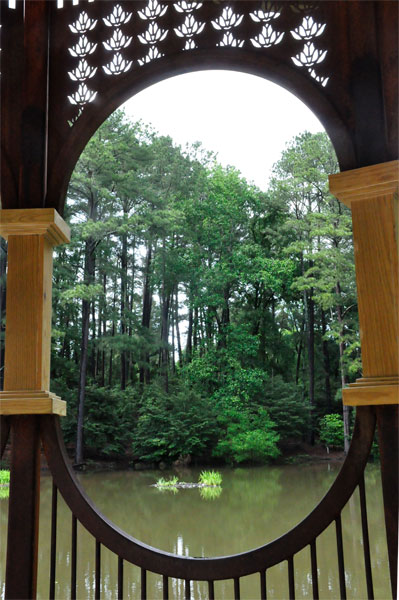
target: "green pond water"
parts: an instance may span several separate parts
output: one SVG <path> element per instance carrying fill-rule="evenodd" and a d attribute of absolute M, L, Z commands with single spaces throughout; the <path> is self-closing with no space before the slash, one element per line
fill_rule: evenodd
<path fill-rule="evenodd" d="M 174 473 L 183 481 L 198 481 L 199 469 L 184 469 L 170 473 L 155 471 L 124 471 L 88 473 L 78 475 L 88 494 L 104 514 L 125 531 L 147 544 L 184 556 L 218 556 L 241 552 L 264 544 L 283 534 L 306 516 L 328 490 L 339 470 L 341 464 L 320 463 L 312 464 L 220 469 L 223 477 L 222 490 L 218 497 L 208 497 L 198 489 L 181 489 L 176 492 L 158 489 L 151 486 L 161 475 L 167 478 Z M 366 487 L 375 598 L 384 600 L 390 597 L 388 565 L 382 507 L 382 495 L 378 465 L 370 464 L 366 470 Z M 346 581 L 348 598 L 367 598 L 363 552 L 358 491 L 342 513 Z M 335 528 L 330 526 L 317 540 L 320 598 L 338 599 L 339 591 Z M 67 599 L 70 593 L 71 513 L 60 499 L 58 517 L 56 598 Z M 38 598 L 48 598 L 50 539 L 51 478 L 44 474 L 42 478 Z M 78 525 L 78 599 L 94 598 L 95 541 Z M 312 598 L 309 549 L 307 548 L 294 558 L 296 591 L 296 598 Z M 102 598 L 117 598 L 117 558 L 102 547 Z M 288 598 L 287 562 L 267 570 L 268 598 Z M 140 569 L 125 563 L 124 580 L 124 598 L 140 598 Z M 2 499 L 0 505 L 1 511 L 0 536 L 1 542 L 0 589 L 4 598 L 4 573 L 8 500 Z M 241 578 L 241 597 L 247 599 L 259 598 L 259 575 Z M 160 576 L 150 574 L 147 586 L 149 598 L 162 598 L 162 582 Z M 233 598 L 233 581 L 215 583 L 215 596 L 222 600 Z M 170 580 L 170 598 L 184 598 L 184 587 L 182 581 Z M 193 583 L 192 598 L 198 599 L 207 598 L 207 584 Z"/>

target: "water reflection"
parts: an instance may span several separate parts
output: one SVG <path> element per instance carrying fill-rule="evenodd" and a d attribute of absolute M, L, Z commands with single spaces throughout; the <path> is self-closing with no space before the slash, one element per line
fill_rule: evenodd
<path fill-rule="evenodd" d="M 180 489 L 177 494 L 162 493 L 151 485 L 159 478 L 159 472 L 120 472 L 84 474 L 79 477 L 89 495 L 105 515 L 130 534 L 147 543 L 178 555 L 203 557 L 230 554 L 254 548 L 280 536 L 306 516 L 328 489 L 336 476 L 339 466 L 331 464 L 273 467 L 222 469 L 223 481 L 221 493 L 210 500 L 200 492 L 216 488 Z M 376 598 L 389 598 L 389 582 L 379 473 L 377 465 L 369 465 L 366 471 L 366 480 L 372 563 Z M 364 570 L 359 501 L 357 492 L 345 508 L 342 514 L 346 576 L 349 598 L 367 598 Z M 317 544 L 320 597 L 334 599 L 339 594 L 335 531 L 331 526 L 319 537 Z M 56 598 L 67 598 L 70 594 L 70 566 L 71 514 L 61 499 L 59 505 L 59 523 L 57 543 L 57 573 Z M 51 478 L 43 475 L 42 484 L 38 598 L 48 598 L 51 491 Z M 78 599 L 94 598 L 95 541 L 79 524 L 78 529 Z M 310 551 L 306 548 L 295 557 L 294 565 L 297 597 L 312 598 Z M 117 597 L 117 557 L 102 547 L 102 596 L 109 598 Z M 267 574 L 268 598 L 288 598 L 288 574 L 286 563 L 270 568 Z M 124 597 L 140 597 L 140 569 L 126 563 L 124 574 Z M 4 581 L 6 514 L 7 500 L 1 500 L 1 563 L 0 580 L 4 598 Z M 259 597 L 259 576 L 255 575 L 241 580 L 241 597 L 246 599 Z M 149 598 L 162 598 L 162 577 L 150 574 L 147 585 Z M 215 595 L 223 600 L 234 597 L 233 583 L 228 581 L 215 583 Z M 184 581 L 170 580 L 169 597 L 184 598 Z M 207 584 L 195 583 L 191 589 L 192 599 L 208 598 Z M 192 469 L 178 475 L 184 481 L 198 481 L 199 470 Z"/>

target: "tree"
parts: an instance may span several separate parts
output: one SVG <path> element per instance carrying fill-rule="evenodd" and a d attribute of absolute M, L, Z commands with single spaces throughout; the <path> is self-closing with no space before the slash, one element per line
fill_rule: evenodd
<path fill-rule="evenodd" d="M 76 443 L 76 464 L 83 462 L 85 442 L 90 452 L 123 453 L 123 447 L 131 444 L 137 460 L 170 460 L 186 453 L 237 462 L 271 460 L 289 441 L 314 437 L 318 420 L 336 409 L 340 386 L 359 369 L 358 342 L 355 332 L 357 315 L 349 212 L 328 194 L 327 174 L 336 168 L 334 153 L 326 135 L 305 133 L 292 141 L 276 166 L 269 190 L 265 193 L 248 183 L 234 167 L 223 167 L 198 143 L 184 149 L 141 123 L 129 123 L 122 112 L 117 112 L 101 127 L 83 152 L 70 182 L 66 215 L 72 226 L 73 240 L 70 246 L 58 250 L 63 262 L 54 269 L 53 379 L 56 390 L 69 400 L 69 415 L 63 424 L 66 437 Z"/>
<path fill-rule="evenodd" d="M 322 338 L 322 349 L 324 360 L 326 397 L 327 405 L 331 411 L 330 366 L 329 347 L 327 341 L 333 337 L 338 341 L 340 357 L 341 381 L 342 388 L 347 382 L 344 361 L 345 340 L 347 329 L 344 319 L 352 309 L 356 309 L 356 299 L 354 283 L 354 268 L 350 212 L 328 193 L 328 175 L 337 171 L 338 167 L 334 151 L 326 134 L 311 134 L 306 132 L 294 139 L 284 152 L 274 171 L 275 177 L 272 183 L 273 192 L 287 203 L 291 216 L 285 224 L 295 235 L 286 251 L 298 257 L 300 268 L 292 288 L 303 294 L 304 322 L 307 335 L 308 359 L 308 392 L 311 411 L 315 411 L 315 342 L 316 310 L 319 309 Z M 344 406 L 345 452 L 349 443 L 349 410 Z M 327 323 L 327 312 L 335 310 L 335 322 Z M 350 342 L 353 350 L 354 339 Z"/>

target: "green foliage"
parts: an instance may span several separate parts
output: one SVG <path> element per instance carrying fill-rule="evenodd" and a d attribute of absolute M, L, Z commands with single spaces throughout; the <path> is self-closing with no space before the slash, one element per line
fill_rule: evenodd
<path fill-rule="evenodd" d="M 10 480 L 10 471 L 8 470 L 2 470 L 4 469 L 0 470 L 0 485 L 7 484 L 9 484 Z"/>
<path fill-rule="evenodd" d="M 145 388 L 139 411 L 139 416 L 132 445 L 133 453 L 141 460 L 150 462 L 165 460 L 175 460 L 181 455 L 205 456 L 209 453 L 217 434 L 216 416 L 209 400 L 203 397 L 193 390 L 186 387 L 175 387 L 173 393 L 167 394 L 164 390 L 160 379 Z"/>
<path fill-rule="evenodd" d="M 328 447 L 343 448 L 344 442 L 344 437 L 343 422 L 342 417 L 338 414 L 328 414 L 323 417 L 320 421 L 319 426 L 319 432 L 320 440 Z"/>
<path fill-rule="evenodd" d="M 310 422 L 309 407 L 303 399 L 303 389 L 293 383 L 286 383 L 281 376 L 275 376 L 272 380 L 268 379 L 265 383 L 263 401 L 270 417 L 275 424 L 281 440 L 296 439 L 300 439 L 304 438 L 309 430 Z"/>
<path fill-rule="evenodd" d="M 77 414 L 83 414 L 84 442 L 89 451 L 104 456 L 121 456 L 130 451 L 139 461 L 169 462 L 187 454 L 198 459 L 214 456 L 227 462 L 266 461 L 275 458 L 285 441 L 308 438 L 319 417 L 334 410 L 342 380 L 356 377 L 361 368 L 350 212 L 328 193 L 328 175 L 338 169 L 333 149 L 326 135 L 303 133 L 290 142 L 276 165 L 267 193 L 248 183 L 234 167 L 223 167 L 198 143 L 183 149 L 142 123 L 130 123 L 122 111 L 117 111 L 99 128 L 80 157 L 69 186 L 66 213 L 72 228 L 72 244 L 58 248 L 54 271 L 52 358 L 52 389 L 68 402 L 68 416 L 61 422 L 68 445 L 75 443 Z M 311 344 L 316 358 L 312 369 Z"/>
<path fill-rule="evenodd" d="M 232 410 L 220 418 L 225 428 L 225 434 L 220 438 L 218 443 L 214 450 L 214 456 L 221 457 L 230 462 L 234 462 L 238 463 L 246 461 L 260 462 L 263 463 L 275 458 L 280 454 L 277 444 L 280 435 L 275 431 L 275 425 L 270 419 L 266 410 L 260 408 L 257 413 L 253 414 L 248 411 Z"/>
<path fill-rule="evenodd" d="M 178 480 L 179 481 L 177 476 L 172 476 L 168 479 L 160 478 L 157 481 L 156 486 L 164 488 L 169 487 L 174 487 L 178 484 Z"/>
<path fill-rule="evenodd" d="M 9 498 L 9 494 L 10 492 L 8 484 L 3 486 L 0 486 L 0 500 Z"/>
<path fill-rule="evenodd" d="M 220 497 L 222 493 L 222 487 L 218 486 L 210 486 L 208 487 L 203 487 L 199 488 L 199 492 L 202 499 L 207 500 L 214 500 Z"/>
<path fill-rule="evenodd" d="M 213 470 L 209 471 L 205 470 L 200 473 L 199 478 L 199 483 L 204 484 L 210 486 L 220 486 L 222 482 L 222 477 L 221 473 Z"/>

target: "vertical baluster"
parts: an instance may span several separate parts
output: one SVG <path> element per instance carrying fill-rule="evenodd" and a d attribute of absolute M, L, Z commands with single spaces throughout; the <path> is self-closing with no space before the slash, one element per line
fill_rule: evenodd
<path fill-rule="evenodd" d="M 123 600 L 123 560 L 119 555 L 118 558 L 118 600 Z"/>
<path fill-rule="evenodd" d="M 234 578 L 234 600 L 240 600 L 240 582 L 239 578 Z"/>
<path fill-rule="evenodd" d="M 343 541 L 342 536 L 342 526 L 341 517 L 340 515 L 335 519 L 336 527 L 337 550 L 338 558 L 339 579 L 340 589 L 340 594 L 341 600 L 346 600 L 345 570 L 344 565 Z"/>
<path fill-rule="evenodd" d="M 310 546 L 311 558 L 312 585 L 313 591 L 313 600 L 319 600 L 318 576 L 317 560 L 316 543 L 316 539 L 311 542 Z"/>
<path fill-rule="evenodd" d="M 260 572 L 260 582 L 261 596 L 261 600 L 267 600 L 267 595 L 266 576 L 266 570 Z"/>
<path fill-rule="evenodd" d="M 51 544 L 50 567 L 50 574 L 49 597 L 50 600 L 54 600 L 55 596 L 55 588 L 56 566 L 56 549 L 57 527 L 57 488 L 53 480 L 52 491 L 52 500 L 51 523 Z"/>
<path fill-rule="evenodd" d="M 71 600 L 76 600 L 76 585 L 77 581 L 76 577 L 77 565 L 77 518 L 72 514 L 72 540 L 71 547 L 72 545 L 71 554 Z"/>
<path fill-rule="evenodd" d="M 169 586 L 168 577 L 164 575 L 163 578 L 163 600 L 168 600 L 169 598 Z"/>
<path fill-rule="evenodd" d="M 95 546 L 95 600 L 100 600 L 101 578 L 101 543 L 96 539 Z"/>
<path fill-rule="evenodd" d="M 215 596 L 214 591 L 214 581 L 212 580 L 210 581 L 208 581 L 208 588 L 209 600 L 214 600 Z"/>
<path fill-rule="evenodd" d="M 147 600 L 147 573 L 145 569 L 141 568 L 141 600 Z"/>
<path fill-rule="evenodd" d="M 191 591 L 190 580 L 185 580 L 185 600 L 190 600 L 191 595 Z"/>
<path fill-rule="evenodd" d="M 289 592 L 289 596 L 290 600 L 295 600 L 295 590 L 294 569 L 294 563 L 293 556 L 291 556 L 288 560 L 288 572 Z"/>
<path fill-rule="evenodd" d="M 362 530 L 364 554 L 365 567 L 367 590 L 368 599 L 373 600 L 374 598 L 373 584 L 371 564 L 370 553 L 369 535 L 368 528 L 367 510 L 365 489 L 364 474 L 363 474 L 359 484 L 361 514 Z"/>

